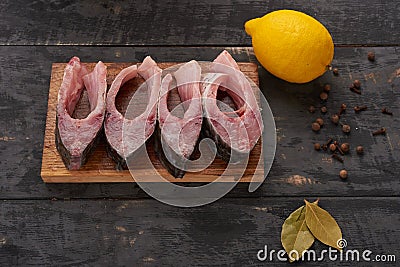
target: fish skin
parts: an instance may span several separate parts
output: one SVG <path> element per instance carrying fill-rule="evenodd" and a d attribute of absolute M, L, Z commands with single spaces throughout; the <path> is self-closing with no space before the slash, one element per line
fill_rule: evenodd
<path fill-rule="evenodd" d="M 154 148 L 155 152 L 163 166 L 167 169 L 168 172 L 176 178 L 181 178 L 185 175 L 185 171 L 179 168 L 176 168 L 170 161 L 165 154 L 162 147 L 161 138 L 162 138 L 161 133 L 161 129 L 159 125 L 158 124 L 155 131 L 155 135 Z"/>
<path fill-rule="evenodd" d="M 201 132 L 201 138 L 211 138 L 215 144 L 217 148 L 216 155 L 220 158 L 226 162 L 229 162 L 231 157 L 231 147 L 225 142 L 224 141 L 213 128 L 209 120 L 205 118 L 203 121 L 203 124 Z M 236 152 L 239 160 L 246 156 L 245 155 L 237 154 L 240 152 Z"/>
<path fill-rule="evenodd" d="M 190 161 L 199 139 L 202 122 L 202 111 L 200 86 L 201 78 L 201 66 L 193 60 L 182 65 L 173 75 L 167 74 L 162 81 L 158 111 L 158 125 L 156 133 L 155 148 L 157 154 L 161 162 L 168 171 L 171 174 L 176 178 L 183 178 L 188 161 Z M 172 88 L 171 86 L 174 76 L 176 81 L 177 87 L 184 113 L 182 118 L 177 117 L 170 112 L 167 104 L 168 94 Z"/>
<path fill-rule="evenodd" d="M 115 163 L 115 169 L 120 171 L 128 169 L 127 164 L 124 158 L 118 154 L 117 150 L 113 148 L 111 144 L 109 143 L 107 137 L 106 140 L 106 150 L 107 154 Z"/>
<path fill-rule="evenodd" d="M 241 152 L 240 150 L 232 148 L 230 144 L 225 139 L 221 137 L 221 132 L 217 132 L 215 125 L 220 118 L 216 118 L 215 116 L 207 114 L 207 106 L 211 105 L 215 108 L 219 108 L 214 104 L 215 98 L 209 98 L 203 94 L 203 99 L 204 115 L 202 131 L 202 138 L 210 138 L 215 143 L 217 150 L 216 152 L 218 157 L 219 157 L 226 162 L 236 163 L 241 161 L 248 156 L 248 152 Z M 219 79 L 227 79 L 227 75 L 218 73 L 219 74 L 210 74 L 205 76 L 203 86 L 209 86 L 214 83 Z M 243 127 L 239 127 L 239 131 L 242 131 L 242 135 L 246 135 Z M 225 120 L 228 120 L 232 118 L 222 118 Z M 224 132 L 225 134 L 229 135 L 225 130 Z M 233 118 L 238 118 L 237 116 Z M 206 92 L 206 89 L 203 91 Z M 214 123 L 212 122 L 214 119 Z M 210 78 L 210 80 L 207 79 Z"/>
<path fill-rule="evenodd" d="M 55 140 L 57 149 L 60 154 L 62 159 L 64 163 L 67 168 L 71 170 L 76 170 L 81 168 L 81 166 L 84 166 L 88 160 L 91 154 L 92 154 L 102 138 L 103 134 L 103 132 L 102 127 L 93 139 L 87 146 L 83 151 L 81 156 L 77 157 L 72 156 L 62 142 L 58 127 L 56 127 L 55 132 L 55 136 L 56 136 Z M 71 166 L 71 168 L 69 168 L 66 166 Z"/>
<path fill-rule="evenodd" d="M 100 60 L 96 65 L 93 71 L 89 73 L 81 63 L 78 57 L 73 57 L 66 66 L 64 73 L 63 79 L 58 96 L 55 136 L 56 146 L 66 167 L 70 170 L 78 170 L 87 162 L 88 158 L 93 151 L 100 139 L 105 111 L 105 98 L 107 86 L 106 79 L 106 67 Z M 79 99 L 84 87 L 86 87 L 88 93 L 91 111 L 87 117 L 83 119 L 74 119 L 71 116 Z"/>
<path fill-rule="evenodd" d="M 108 154 L 116 163 L 116 170 L 127 169 L 126 158 L 135 156 L 136 152 L 140 150 L 154 133 L 157 117 L 157 109 L 162 70 L 158 67 L 156 62 L 152 58 L 148 56 L 139 67 L 133 65 L 122 70 L 116 77 L 113 82 L 107 95 L 107 112 L 104 126 L 107 143 L 107 150 Z M 144 78 L 148 85 L 149 97 L 146 109 L 142 114 L 132 119 L 125 118 L 116 108 L 115 103 L 115 99 L 120 89 L 124 83 L 138 76 L 139 75 Z"/>
<path fill-rule="evenodd" d="M 215 73 L 209 73 L 204 76 L 202 90 L 204 117 L 204 123 L 202 133 L 202 138 L 210 138 L 215 142 L 217 149 L 217 155 L 226 162 L 237 163 L 248 157 L 250 152 L 257 142 L 261 135 L 263 127 L 260 110 L 251 87 L 244 74 L 240 72 L 239 67 L 236 62 L 227 51 L 223 51 L 214 61 L 211 69 Z M 227 112 L 221 112 L 216 104 L 216 96 L 220 85 L 230 89 L 230 95 L 239 108 L 237 111 Z M 235 115 L 233 118 L 227 115 Z"/>
<path fill-rule="evenodd" d="M 120 72 L 115 78 L 107 94 L 106 105 L 106 116 L 104 124 L 104 128 L 106 139 L 107 144 L 106 149 L 108 155 L 116 164 L 116 169 L 119 170 L 127 169 L 127 165 L 125 159 L 122 155 L 122 151 L 117 148 L 118 143 L 122 144 L 122 126 L 124 118 L 123 118 L 122 114 L 117 111 L 115 104 L 115 99 L 118 92 L 125 82 L 129 81 L 137 76 L 137 65 L 132 65 L 120 71 Z M 120 85 L 114 85 L 119 81 Z M 116 136 L 109 137 L 114 134 Z M 116 141 L 115 138 L 119 138 Z"/>

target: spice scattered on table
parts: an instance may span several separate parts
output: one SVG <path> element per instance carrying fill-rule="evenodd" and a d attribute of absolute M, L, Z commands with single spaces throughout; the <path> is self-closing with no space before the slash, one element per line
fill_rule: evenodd
<path fill-rule="evenodd" d="M 362 155 L 364 153 L 364 149 L 363 146 L 357 146 L 356 149 L 356 151 L 358 155 Z"/>
<path fill-rule="evenodd" d="M 358 80 L 354 80 L 353 84 L 354 88 L 359 89 L 361 88 L 361 82 Z"/>
<path fill-rule="evenodd" d="M 326 143 L 326 145 L 328 145 L 333 142 L 333 139 L 331 138 L 329 138 Z"/>
<path fill-rule="evenodd" d="M 328 99 L 328 94 L 325 92 L 321 92 L 320 97 L 320 99 L 324 101 Z"/>
<path fill-rule="evenodd" d="M 342 103 L 338 114 L 340 116 L 346 111 L 347 105 L 344 103 Z"/>
<path fill-rule="evenodd" d="M 331 86 L 328 82 L 328 84 L 325 84 L 323 88 L 323 91 L 327 93 L 329 93 L 331 90 Z"/>
<path fill-rule="evenodd" d="M 332 156 L 332 158 L 337 160 L 338 161 L 342 163 L 344 162 L 343 158 L 342 158 L 338 155 L 335 153 L 336 154 L 332 154 L 331 158 Z"/>
<path fill-rule="evenodd" d="M 357 87 L 353 84 L 355 83 L 351 84 L 349 88 L 350 90 L 351 91 L 357 94 L 361 95 L 361 91 L 360 88 L 355 88 Z"/>
<path fill-rule="evenodd" d="M 322 118 L 317 118 L 315 122 L 319 124 L 321 126 L 325 125 L 324 124 L 324 122 Z"/>
<path fill-rule="evenodd" d="M 393 115 L 392 111 L 391 113 L 386 107 L 381 109 L 382 114 L 391 115 Z"/>
<path fill-rule="evenodd" d="M 313 123 L 312 124 L 312 129 L 314 132 L 318 132 L 319 131 L 321 127 L 319 123 L 315 122 Z"/>
<path fill-rule="evenodd" d="M 367 106 L 355 106 L 354 109 L 355 112 L 358 113 L 362 111 L 363 111 L 367 110 Z"/>
<path fill-rule="evenodd" d="M 343 125 L 342 126 L 342 130 L 343 132 L 348 134 L 349 132 L 350 134 L 351 129 L 350 125 L 345 124 Z"/>
<path fill-rule="evenodd" d="M 329 138 L 327 142 L 324 144 L 323 144 L 321 148 L 325 151 L 327 150 L 329 145 L 331 144 L 333 140 L 330 138 Z"/>
<path fill-rule="evenodd" d="M 375 53 L 371 51 L 369 51 L 367 56 L 368 60 L 372 62 L 375 61 Z"/>
<path fill-rule="evenodd" d="M 350 149 L 350 144 L 348 143 L 342 143 L 340 146 L 340 150 L 344 153 L 348 153 Z"/>
<path fill-rule="evenodd" d="M 350 148 L 350 144 L 348 143 L 344 143 L 340 144 L 338 141 L 334 140 L 330 137 L 327 142 L 321 146 L 319 142 L 314 144 L 314 149 L 318 151 L 322 150 L 326 151 L 328 150 L 333 153 L 331 157 L 342 163 L 344 162 L 344 159 L 340 157 L 337 153 L 338 152 L 343 156 L 349 153 Z"/>
<path fill-rule="evenodd" d="M 321 150 L 321 146 L 320 143 L 315 143 L 314 145 L 314 149 L 317 151 Z"/>
<path fill-rule="evenodd" d="M 344 169 L 340 171 L 339 174 L 340 178 L 343 179 L 347 179 L 348 175 L 348 174 L 347 170 Z"/>
<path fill-rule="evenodd" d="M 310 113 L 314 113 L 316 109 L 315 110 L 315 106 L 311 105 L 312 106 L 309 106 L 308 110 Z"/>
<path fill-rule="evenodd" d="M 361 95 L 361 91 L 358 89 L 353 86 L 355 85 L 351 85 L 349 89 L 351 90 L 349 91 L 351 91 L 360 95 Z"/>
<path fill-rule="evenodd" d="M 340 75 L 339 74 L 338 68 L 334 68 L 333 70 L 333 74 L 336 76 Z"/>
<path fill-rule="evenodd" d="M 350 143 L 346 142 L 340 144 L 337 140 L 330 139 L 325 143 L 314 143 L 314 150 L 321 151 L 321 150 L 330 152 L 331 158 L 344 164 L 344 158 L 350 154 Z M 344 124 L 340 121 L 342 116 L 346 116 L 347 105 L 342 102 L 338 113 L 330 115 L 331 122 L 336 125 L 340 124 L 342 132 L 348 135 L 351 131 L 351 126 L 347 124 Z M 322 101 L 327 101 L 332 88 L 331 83 L 327 83 L 322 86 L 323 91 L 322 91 L 319 96 Z M 350 86 L 349 89 L 353 92 L 361 95 L 362 85 L 361 80 L 355 79 Z M 312 125 L 312 130 L 318 133 L 324 123 L 323 118 L 317 118 Z M 359 113 L 368 109 L 367 105 L 358 105 L 353 108 L 355 113 Z M 382 127 L 382 128 L 372 133 L 373 136 L 386 134 L 386 128 Z M 355 150 L 358 155 L 364 155 L 364 146 L 358 145 Z M 346 170 L 344 169 L 340 171 L 339 175 L 342 179 L 346 179 L 348 175 Z M 392 115 L 394 114 L 385 107 L 381 109 L 382 114 Z M 375 54 L 371 51 L 368 55 L 368 60 L 373 61 L 375 60 Z M 326 114 L 328 110 L 325 104 L 320 108 L 321 114 Z M 333 75 L 338 75 L 338 69 L 337 68 L 333 69 Z M 311 105 L 313 114 L 315 111 L 315 107 Z"/>
<path fill-rule="evenodd" d="M 339 116 L 336 114 L 335 114 L 331 116 L 331 120 L 334 124 L 338 124 L 339 122 Z"/>
<path fill-rule="evenodd" d="M 344 155 L 345 154 L 341 148 L 341 146 L 337 145 L 337 147 L 336 145 L 337 149 L 341 155 Z"/>
<path fill-rule="evenodd" d="M 331 152 L 335 152 L 337 148 L 338 147 L 334 144 L 331 144 L 330 143 L 329 148 Z"/>
<path fill-rule="evenodd" d="M 380 135 L 385 135 L 386 133 L 386 128 L 382 127 L 382 128 L 372 133 L 373 136 Z"/>

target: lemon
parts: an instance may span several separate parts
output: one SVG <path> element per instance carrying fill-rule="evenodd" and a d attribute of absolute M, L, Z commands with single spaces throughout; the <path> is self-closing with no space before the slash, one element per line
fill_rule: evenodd
<path fill-rule="evenodd" d="M 306 83 L 322 75 L 328 68 L 333 58 L 334 50 L 334 46 L 331 35 L 325 27 L 315 19 L 310 16 L 298 11 L 290 10 L 279 10 L 267 14 L 261 18 L 257 18 L 250 20 L 245 23 L 245 30 L 252 38 L 252 43 L 254 50 L 256 56 L 261 65 L 274 75 L 289 82 L 296 83 Z"/>

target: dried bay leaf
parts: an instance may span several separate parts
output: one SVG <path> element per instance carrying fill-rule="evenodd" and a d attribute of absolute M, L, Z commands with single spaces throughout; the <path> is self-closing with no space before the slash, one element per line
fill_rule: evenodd
<path fill-rule="evenodd" d="M 317 205 L 315 203 L 311 203 L 305 200 L 306 205 L 305 212 L 305 220 L 307 225 L 313 236 L 323 243 L 337 249 L 342 250 L 338 245 L 338 240 L 342 240 L 342 233 L 340 228 L 334 218 L 325 210 L 321 208 Z"/>
<path fill-rule="evenodd" d="M 281 237 L 281 241 L 283 246 L 289 257 L 289 261 L 292 262 L 301 258 L 303 252 L 311 247 L 315 239 L 309 230 L 306 223 L 305 217 L 306 211 L 306 207 L 303 205 L 292 213 L 290 215 L 285 221 L 282 227 Z M 294 250 L 298 253 L 289 253 Z"/>

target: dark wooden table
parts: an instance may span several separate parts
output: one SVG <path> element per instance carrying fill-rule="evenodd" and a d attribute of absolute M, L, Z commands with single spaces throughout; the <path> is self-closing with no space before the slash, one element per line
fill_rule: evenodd
<path fill-rule="evenodd" d="M 280 233 L 283 220 L 306 199 L 320 198 L 320 204 L 336 218 L 348 243 L 348 249 L 371 250 L 375 254 L 394 254 L 400 262 L 400 182 L 400 122 L 400 2 L 375 0 L 337 1 L 262 1 L 256 0 L 224 1 L 19 1 L 3 0 L 0 6 L 0 266 L 27 265 L 158 266 L 165 265 L 184 266 L 289 264 L 282 262 L 259 262 L 256 253 L 266 245 L 271 249 L 281 250 Z M 65 62 L 75 54 L 86 62 L 137 62 L 149 54 L 158 61 L 212 60 L 222 49 L 228 49 L 238 61 L 257 62 L 251 48 L 251 41 L 242 28 L 246 20 L 282 8 L 304 11 L 321 21 L 331 32 L 336 46 L 333 66 L 339 68 L 340 76 L 334 77 L 331 72 L 307 85 L 293 85 L 277 79 L 260 67 L 259 71 L 261 87 L 275 115 L 278 141 L 276 155 L 271 171 L 263 185 L 254 193 L 247 192 L 247 185 L 239 185 L 225 197 L 212 204 L 197 208 L 178 208 L 165 205 L 150 198 L 136 184 L 43 184 L 40 172 L 49 83 L 52 62 Z M 352 151 L 343 164 L 331 160 L 329 154 L 313 151 L 313 142 L 323 142 L 329 136 L 364 146 L 365 154 L 361 158 Z M 317 135 L 310 130 L 310 124 L 320 113 L 310 114 L 307 110 L 310 105 L 320 106 L 319 95 L 323 84 L 328 82 L 333 86 L 327 103 L 328 115 L 322 115 L 328 125 Z M 339 128 L 329 123 L 329 115 L 338 110 L 342 102 L 350 108 L 342 119 L 354 129 L 349 136 L 344 136 Z M 354 78 L 362 81 L 364 91 L 361 96 L 350 92 L 348 86 Z M 370 133 L 381 126 L 387 127 L 388 135 L 373 137 Z M 354 266 L 355 262 L 333 262 L 325 259 L 325 266 Z M 355 105 L 368 105 L 368 110 L 356 116 L 352 110 Z M 349 179 L 341 181 L 337 174 L 343 167 L 349 171 Z M 368 51 L 376 52 L 376 60 L 373 64 L 367 60 Z M 387 107 L 395 114 L 391 116 L 381 114 L 381 107 Z M 312 248 L 320 251 L 327 247 L 317 241 Z M 305 266 L 320 266 L 321 262 L 301 262 Z M 363 263 L 359 266 L 382 266 L 377 263 Z M 383 266 L 396 266 L 394 262 Z"/>

